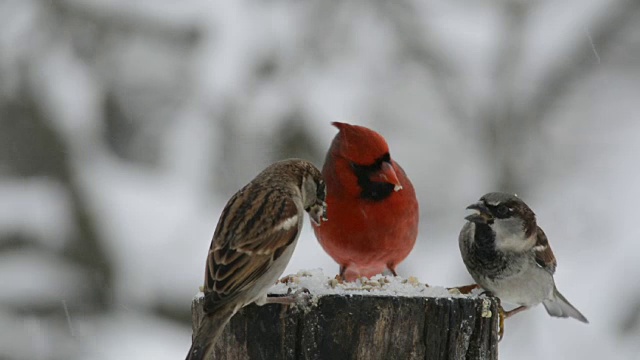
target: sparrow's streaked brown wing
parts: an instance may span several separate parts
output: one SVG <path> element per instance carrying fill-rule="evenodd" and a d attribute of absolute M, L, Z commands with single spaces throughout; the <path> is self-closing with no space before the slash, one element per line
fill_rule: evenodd
<path fill-rule="evenodd" d="M 537 264 L 549 272 L 549 273 L 554 274 L 557 266 L 557 262 L 550 246 L 546 235 L 543 230 L 539 227 L 537 227 L 537 240 L 536 244 L 533 249 L 535 257 Z"/>
<path fill-rule="evenodd" d="M 213 238 L 207 261 L 205 284 L 205 311 L 209 313 L 240 296 L 244 291 L 251 289 L 259 278 L 268 270 L 270 266 L 298 236 L 299 213 L 295 203 L 278 188 L 255 189 L 260 185 L 253 184 L 233 196 L 223 211 Z"/>

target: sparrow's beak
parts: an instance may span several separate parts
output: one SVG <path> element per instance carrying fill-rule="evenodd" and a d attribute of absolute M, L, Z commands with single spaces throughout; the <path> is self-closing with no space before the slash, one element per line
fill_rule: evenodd
<path fill-rule="evenodd" d="M 394 185 L 394 191 L 398 191 L 403 189 L 403 188 L 399 180 L 395 171 L 392 166 L 390 162 L 382 162 L 381 169 L 370 177 L 370 181 L 374 182 L 389 183 Z"/>
<path fill-rule="evenodd" d="M 312 222 L 315 226 L 320 226 L 322 221 L 327 221 L 327 207 L 325 202 L 318 202 L 313 206 L 312 206 L 308 213 Z"/>
<path fill-rule="evenodd" d="M 488 208 L 481 202 L 479 202 L 468 206 L 466 209 L 471 210 L 475 210 L 478 212 L 464 217 L 468 221 L 476 223 L 486 223 L 494 218 Z"/>

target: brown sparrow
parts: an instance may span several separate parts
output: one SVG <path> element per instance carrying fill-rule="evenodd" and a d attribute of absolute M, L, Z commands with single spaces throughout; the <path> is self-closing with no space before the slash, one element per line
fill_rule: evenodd
<path fill-rule="evenodd" d="M 254 302 L 260 305 L 267 303 L 267 291 L 283 273 L 291 257 L 303 224 L 304 211 L 308 213 L 313 223 L 318 226 L 326 219 L 325 186 L 319 170 L 312 163 L 299 159 L 289 159 L 272 164 L 234 195 L 227 203 L 221 215 L 214 233 L 206 263 L 203 309 L 206 315 L 201 322 L 195 334 L 187 359 L 203 359 L 207 357 L 220 334 L 233 315 L 244 306 Z"/>
<path fill-rule="evenodd" d="M 557 263 L 546 236 L 542 229 L 537 224 L 534 212 L 518 197 L 504 193 L 495 192 L 484 195 L 479 202 L 466 207 L 477 212 L 466 217 L 467 222 L 462 229 L 459 238 L 459 245 L 464 263 L 474 280 L 483 288 L 504 301 L 520 306 L 503 314 L 508 317 L 535 305 L 542 303 L 550 315 L 556 317 L 571 317 L 588 324 L 587 319 L 557 290 L 553 277 Z"/>

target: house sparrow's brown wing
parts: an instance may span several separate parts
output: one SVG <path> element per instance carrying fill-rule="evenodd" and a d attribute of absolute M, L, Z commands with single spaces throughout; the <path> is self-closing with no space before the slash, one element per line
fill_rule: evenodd
<path fill-rule="evenodd" d="M 205 284 L 205 311 L 209 313 L 232 301 L 254 286 L 256 282 L 296 239 L 299 232 L 299 217 L 302 216 L 293 200 L 279 189 L 252 184 L 232 197 L 225 208 L 217 226 L 207 260 Z"/>
<path fill-rule="evenodd" d="M 549 273 L 554 274 L 557 266 L 557 262 L 550 246 L 546 235 L 542 229 L 538 225 L 537 230 L 537 240 L 536 244 L 533 248 L 535 259 L 537 264 L 549 272 Z"/>

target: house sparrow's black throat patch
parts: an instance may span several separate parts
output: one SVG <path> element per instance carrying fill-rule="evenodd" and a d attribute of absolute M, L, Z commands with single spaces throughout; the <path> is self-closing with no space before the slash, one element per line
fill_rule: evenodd
<path fill-rule="evenodd" d="M 495 234 L 489 225 L 481 223 L 475 223 L 474 239 L 473 244 L 470 250 L 474 255 L 470 257 L 475 262 L 478 269 L 482 269 L 483 275 L 493 278 L 499 275 L 507 266 L 507 261 L 503 253 L 499 252 L 495 247 Z"/>

